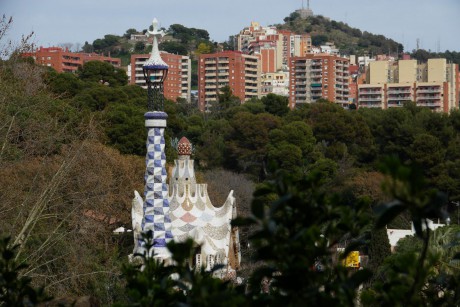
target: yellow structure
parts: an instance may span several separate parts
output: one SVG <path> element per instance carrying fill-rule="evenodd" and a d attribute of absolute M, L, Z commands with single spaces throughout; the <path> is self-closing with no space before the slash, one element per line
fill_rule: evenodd
<path fill-rule="evenodd" d="M 351 251 L 344 260 L 343 263 L 345 267 L 354 268 L 359 268 L 360 266 L 360 256 L 359 251 Z"/>

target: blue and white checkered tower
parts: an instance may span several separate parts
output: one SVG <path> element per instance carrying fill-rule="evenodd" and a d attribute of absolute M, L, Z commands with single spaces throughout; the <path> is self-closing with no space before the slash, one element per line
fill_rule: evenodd
<path fill-rule="evenodd" d="M 167 115 L 164 111 L 164 105 L 163 84 L 168 72 L 168 65 L 161 59 L 158 47 L 158 41 L 165 33 L 158 30 L 158 22 L 155 18 L 153 21 L 153 30 L 146 33 L 153 36 L 153 46 L 150 58 L 143 64 L 143 71 L 148 87 L 148 112 L 144 114 L 145 120 L 145 125 L 148 131 L 147 142 L 146 168 L 145 179 L 145 199 L 143 206 L 142 232 L 152 231 L 154 242 L 154 256 L 165 259 L 171 257 L 165 245 L 172 239 L 169 209 L 166 163 L 164 131 L 167 125 Z"/>

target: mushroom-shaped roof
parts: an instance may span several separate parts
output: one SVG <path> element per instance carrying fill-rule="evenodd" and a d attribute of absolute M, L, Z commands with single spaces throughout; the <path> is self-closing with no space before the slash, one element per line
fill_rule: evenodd
<path fill-rule="evenodd" d="M 185 137 L 182 137 L 178 143 L 177 148 L 179 156 L 180 155 L 188 155 L 190 156 L 192 152 L 192 145 L 189 140 Z"/>

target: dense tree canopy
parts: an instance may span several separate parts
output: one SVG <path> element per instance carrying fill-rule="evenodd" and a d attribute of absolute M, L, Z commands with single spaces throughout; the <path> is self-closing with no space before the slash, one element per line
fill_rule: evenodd
<path fill-rule="evenodd" d="M 86 81 L 99 82 L 113 87 L 121 85 L 126 85 L 128 80 L 126 73 L 123 69 L 116 68 L 112 65 L 108 63 L 99 61 L 89 61 L 84 64 L 78 72 L 78 74 L 81 80 Z"/>

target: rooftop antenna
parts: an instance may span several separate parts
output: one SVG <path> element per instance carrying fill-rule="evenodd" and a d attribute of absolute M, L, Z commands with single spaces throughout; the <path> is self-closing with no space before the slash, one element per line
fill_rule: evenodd
<path fill-rule="evenodd" d="M 307 8 L 309 11 L 310 7 L 310 0 L 307 0 Z"/>
<path fill-rule="evenodd" d="M 303 11 L 304 7 L 304 0 L 302 0 L 302 6 L 301 8 Z"/>

